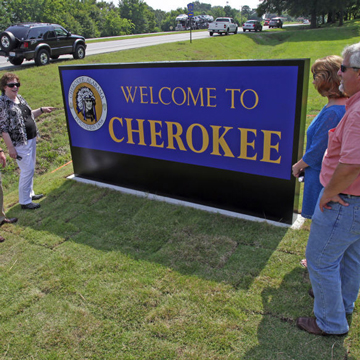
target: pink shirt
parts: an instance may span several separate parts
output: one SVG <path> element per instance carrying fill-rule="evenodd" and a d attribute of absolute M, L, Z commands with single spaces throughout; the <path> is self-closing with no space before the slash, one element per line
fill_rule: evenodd
<path fill-rule="evenodd" d="M 342 119 L 336 128 L 330 130 L 329 133 L 328 147 L 324 155 L 320 176 L 320 182 L 325 187 L 329 182 L 338 163 L 358 165 L 360 164 L 360 92 L 359 92 L 349 98 L 346 104 L 346 112 Z M 343 190 L 342 193 L 360 196 L 360 174 L 353 183 L 348 188 Z"/>

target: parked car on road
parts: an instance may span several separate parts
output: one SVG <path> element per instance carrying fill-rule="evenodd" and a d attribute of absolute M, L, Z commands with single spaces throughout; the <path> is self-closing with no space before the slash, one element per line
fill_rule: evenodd
<path fill-rule="evenodd" d="M 262 26 L 260 22 L 261 21 L 253 20 L 249 20 L 244 23 L 242 29 L 243 27 L 243 32 L 247 31 L 245 30 L 252 31 L 262 31 Z"/>
<path fill-rule="evenodd" d="M 228 35 L 231 32 L 235 34 L 237 33 L 238 29 L 238 25 L 233 19 L 233 18 L 226 17 L 222 17 L 220 18 L 216 18 L 214 22 L 209 23 L 208 28 L 209 34 L 211 37 L 215 33 Z"/>
<path fill-rule="evenodd" d="M 270 21 L 270 19 L 264 19 L 264 26 L 268 26 Z"/>
<path fill-rule="evenodd" d="M 269 28 L 282 28 L 283 24 L 282 20 L 279 18 L 274 18 L 270 20 L 269 24 Z"/>
<path fill-rule="evenodd" d="M 72 34 L 59 25 L 55 24 L 41 23 L 21 23 L 8 27 L 5 31 L 0 34 L 0 56 L 5 56 L 14 65 L 21 65 L 24 60 L 35 60 L 35 64 L 39 66 L 48 64 L 50 59 L 56 59 L 61 55 L 68 54 L 72 54 L 75 59 L 81 59 L 85 57 L 85 52 L 86 46 L 84 37 Z"/>

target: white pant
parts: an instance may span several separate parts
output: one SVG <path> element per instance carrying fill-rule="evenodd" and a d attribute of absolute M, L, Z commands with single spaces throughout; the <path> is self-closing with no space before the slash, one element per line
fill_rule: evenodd
<path fill-rule="evenodd" d="M 1 172 L 0 175 L 0 222 L 2 222 L 6 217 L 4 208 L 3 203 L 3 192 L 2 183 Z"/>
<path fill-rule="evenodd" d="M 35 169 L 36 159 L 36 138 L 34 138 L 30 140 L 29 139 L 26 145 L 20 145 L 15 147 L 17 153 L 22 159 L 16 161 L 20 169 L 19 190 L 19 202 L 22 206 L 28 204 L 32 202 L 32 196 L 35 194 L 33 190 L 33 178 Z"/>

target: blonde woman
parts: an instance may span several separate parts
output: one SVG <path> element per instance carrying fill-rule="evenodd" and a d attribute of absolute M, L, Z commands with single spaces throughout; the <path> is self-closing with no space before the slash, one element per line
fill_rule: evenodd
<path fill-rule="evenodd" d="M 313 76 L 313 84 L 320 95 L 327 98 L 327 103 L 320 112 L 314 119 L 307 130 L 307 141 L 305 153 L 301 159 L 293 165 L 292 170 L 293 176 L 297 177 L 304 172 L 304 189 L 302 209 L 301 215 L 306 218 L 311 219 L 314 212 L 318 197 L 322 187 L 319 178 L 321 167 L 322 159 L 328 144 L 328 131 L 337 126 L 345 112 L 345 104 L 348 97 L 339 90 L 340 78 L 337 74 L 342 63 L 342 59 L 340 56 L 332 55 L 316 60 L 311 69 Z M 305 258 L 300 264 L 307 266 Z"/>

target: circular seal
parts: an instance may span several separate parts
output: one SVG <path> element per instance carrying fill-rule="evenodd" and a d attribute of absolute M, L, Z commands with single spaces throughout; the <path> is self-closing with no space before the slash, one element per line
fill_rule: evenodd
<path fill-rule="evenodd" d="M 100 85 L 93 79 L 87 76 L 80 76 L 73 81 L 69 89 L 68 98 L 68 102 L 72 116 L 78 125 L 84 129 L 90 131 L 94 131 L 100 129 L 105 122 L 107 114 L 107 103 L 105 94 Z"/>

